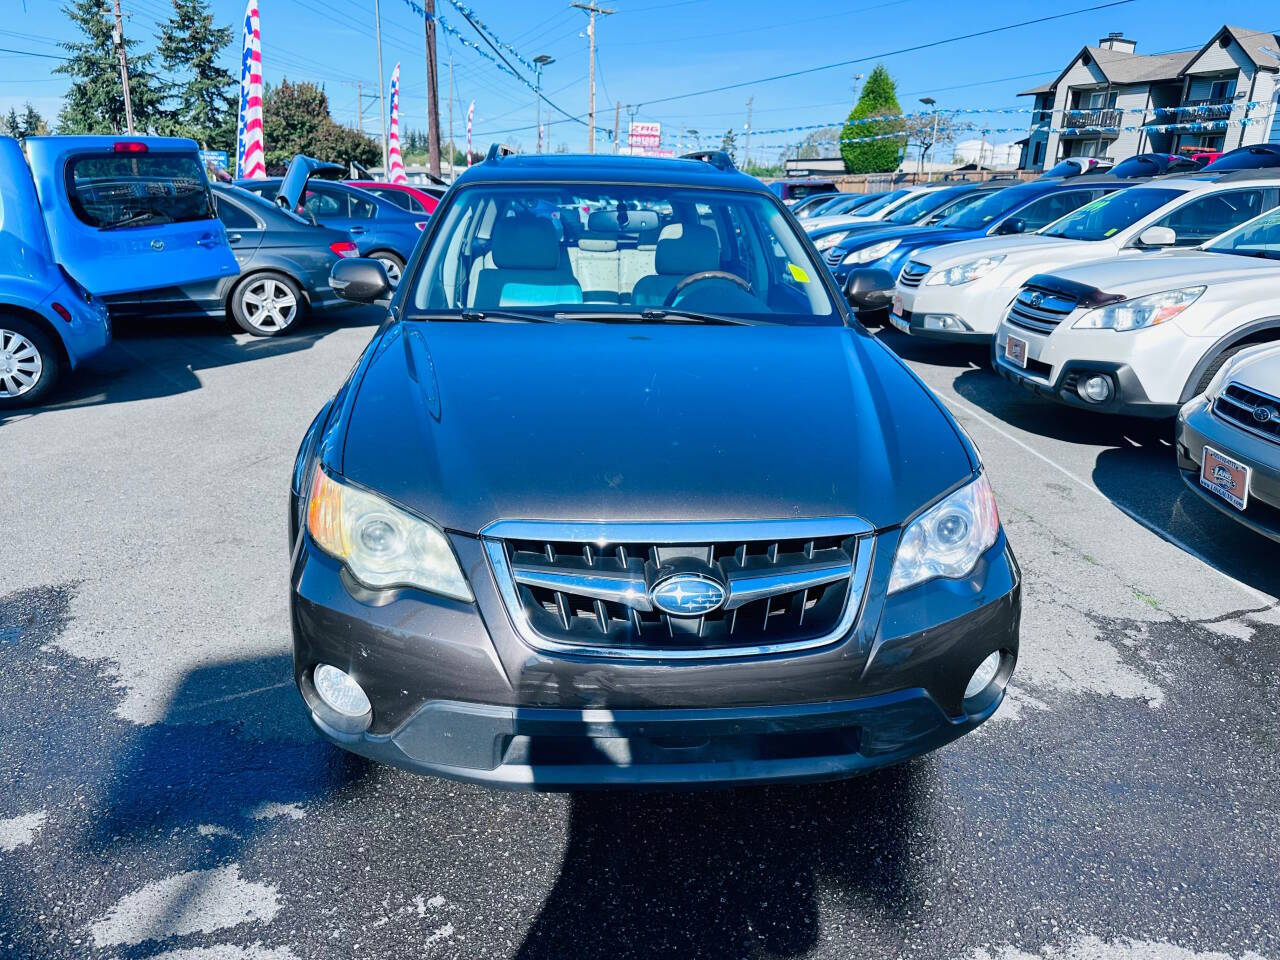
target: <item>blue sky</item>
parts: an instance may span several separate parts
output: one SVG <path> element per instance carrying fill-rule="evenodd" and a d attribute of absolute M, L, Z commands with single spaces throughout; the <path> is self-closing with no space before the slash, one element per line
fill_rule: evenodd
<path fill-rule="evenodd" d="M 841 121 L 850 107 L 855 73 L 867 73 L 876 61 L 647 106 L 648 101 L 888 51 L 1091 6 L 1105 0 L 992 0 L 980 5 L 934 0 L 872 0 L 795 4 L 746 0 L 600 0 L 618 12 L 598 24 L 597 125 L 612 128 L 615 104 L 638 104 L 635 119 L 662 121 L 666 144 L 673 145 L 682 126 L 716 142 L 730 125 L 743 132 L 747 97 L 754 97 L 753 128 L 757 130 Z M 1280 11 L 1250 0 L 1135 0 L 1126 4 L 921 51 L 880 58 L 896 80 L 904 109 L 918 108 L 918 97 L 933 96 L 941 109 L 1030 106 L 1017 92 L 1054 76 L 1080 47 L 1116 29 L 1137 40 L 1139 54 L 1198 47 L 1224 22 L 1257 29 L 1280 29 Z M 260 0 L 265 78 L 270 83 L 284 77 L 324 82 L 337 120 L 355 123 L 358 81 L 363 87 L 366 131 L 379 131 L 373 0 Z M 559 0 L 469 0 L 482 20 L 527 60 L 544 53 L 557 59 L 544 73 L 543 90 L 570 114 L 585 114 L 587 106 L 586 15 Z M 533 93 L 458 42 L 441 38 L 442 125 L 448 125 L 445 89 L 449 54 L 454 54 L 454 134 L 461 143 L 468 101 L 476 100 L 475 144 L 497 139 L 531 146 L 535 138 Z M 403 0 L 382 0 L 384 73 L 402 62 L 402 125 L 425 128 L 426 92 L 422 22 Z M 0 47 L 53 55 L 70 33 L 56 1 L 4 0 L 7 15 L 0 29 Z M 50 72 L 54 59 L 0 52 L 0 110 L 31 100 L 45 115 L 55 115 L 67 80 Z M 127 35 L 149 48 L 169 0 L 123 0 Z M 803 134 L 755 134 L 752 155 L 771 158 Z M 586 143 L 585 126 L 565 121 L 551 127 L 552 142 L 580 150 Z M 215 15 L 238 31 L 244 0 L 213 0 Z M 973 118 L 992 128 L 1025 126 L 1026 116 Z M 468 36 L 475 36 L 446 0 L 437 0 L 439 12 Z M 992 141 L 1016 140 L 1019 133 L 992 133 Z M 232 52 L 226 62 L 234 72 L 238 57 Z"/>

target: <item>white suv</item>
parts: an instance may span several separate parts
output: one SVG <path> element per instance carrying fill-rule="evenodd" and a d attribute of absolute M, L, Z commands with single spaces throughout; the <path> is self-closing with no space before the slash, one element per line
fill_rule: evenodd
<path fill-rule="evenodd" d="M 996 371 L 1031 390 L 1064 403 L 1105 412 L 1158 417 L 1173 416 L 1181 404 L 1202 392 L 1220 367 L 1235 353 L 1254 343 L 1280 339 L 1280 210 L 1273 210 L 1197 248 L 1093 263 L 1033 277 L 1017 294 L 997 332 L 993 354 Z"/>
<path fill-rule="evenodd" d="M 902 332 L 938 339 L 990 342 L 1013 297 L 1031 276 L 1091 261 L 1121 257 L 1125 260 L 1169 246 L 1190 246 L 1204 242 L 1280 204 L 1280 170 L 1251 171 L 1159 179 L 1111 193 L 1077 209 L 1031 235 L 1002 236 L 950 244 L 921 252 L 905 264 L 895 286 L 890 322 Z"/>

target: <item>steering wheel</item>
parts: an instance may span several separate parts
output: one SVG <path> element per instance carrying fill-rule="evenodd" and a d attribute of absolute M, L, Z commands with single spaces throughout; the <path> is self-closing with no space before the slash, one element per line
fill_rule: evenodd
<path fill-rule="evenodd" d="M 681 279 L 666 297 L 663 303 L 664 308 L 673 306 L 676 299 L 689 287 L 697 283 L 710 280 L 722 280 L 730 282 L 740 287 L 748 294 L 752 293 L 751 283 L 735 274 L 726 271 L 716 270 L 709 270 L 690 274 Z"/>

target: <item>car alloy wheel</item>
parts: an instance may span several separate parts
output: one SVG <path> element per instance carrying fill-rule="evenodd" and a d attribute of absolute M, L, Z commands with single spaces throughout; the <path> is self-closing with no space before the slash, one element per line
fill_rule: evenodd
<path fill-rule="evenodd" d="M 0 398 L 15 398 L 27 394 L 37 386 L 43 373 L 43 360 L 37 347 L 21 333 L 0 327 Z"/>
<path fill-rule="evenodd" d="M 393 289 L 397 287 L 402 275 L 402 267 L 400 261 L 396 258 L 386 255 L 381 255 L 374 257 L 378 262 L 382 264 Z"/>
<path fill-rule="evenodd" d="M 250 326 L 256 331 L 268 334 L 280 333 L 290 327 L 298 316 L 298 299 L 294 292 L 278 278 L 267 276 L 250 281 L 240 294 L 243 315 Z"/>

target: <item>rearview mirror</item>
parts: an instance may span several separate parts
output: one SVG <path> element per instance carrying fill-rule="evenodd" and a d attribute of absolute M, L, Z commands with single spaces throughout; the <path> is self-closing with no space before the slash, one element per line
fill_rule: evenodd
<path fill-rule="evenodd" d="M 996 231 L 996 235 L 1005 235 L 1020 234 L 1026 232 L 1027 224 L 1025 220 L 1017 217 L 1013 217 L 1001 223 Z"/>
<path fill-rule="evenodd" d="M 1163 247 L 1172 246 L 1176 243 L 1177 237 L 1175 231 L 1169 227 L 1157 226 L 1152 226 L 1143 231 L 1138 239 L 1139 245 L 1146 247 Z"/>
<path fill-rule="evenodd" d="M 340 260 L 331 267 L 330 284 L 337 297 L 352 303 L 369 304 L 390 298 L 394 290 L 381 262 L 365 258 L 346 258 Z"/>

